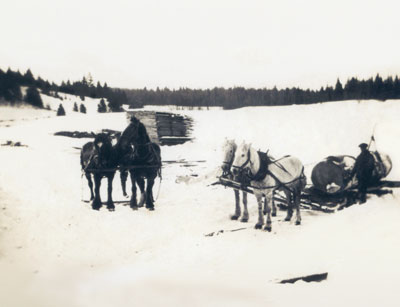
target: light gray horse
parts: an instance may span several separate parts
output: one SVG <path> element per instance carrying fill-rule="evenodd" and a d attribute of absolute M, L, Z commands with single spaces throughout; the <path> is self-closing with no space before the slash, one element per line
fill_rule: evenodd
<path fill-rule="evenodd" d="M 230 140 L 226 139 L 222 147 L 223 151 L 223 161 L 221 167 L 223 171 L 223 176 L 228 179 L 232 180 L 233 176 L 231 172 L 231 167 L 234 160 L 237 147 L 235 140 Z M 235 199 L 235 213 L 231 217 L 232 220 L 237 220 L 241 215 L 240 198 L 240 194 L 238 189 L 234 189 Z M 243 210 L 243 214 L 240 220 L 242 222 L 247 222 L 249 218 L 248 210 L 247 205 L 247 193 L 243 191 L 242 192 Z"/>
<path fill-rule="evenodd" d="M 264 223 L 262 203 L 263 197 L 265 197 L 264 206 L 264 210 L 267 214 L 267 221 L 264 229 L 271 232 L 271 204 L 273 201 L 273 197 L 275 190 L 280 190 L 285 193 L 288 205 L 287 215 L 284 221 L 290 221 L 293 214 L 293 206 L 296 210 L 296 225 L 301 225 L 300 204 L 300 200 L 301 192 L 304 188 L 306 184 L 306 179 L 304 175 L 304 168 L 300 160 L 294 157 L 287 156 L 275 161 L 269 157 L 268 163 L 264 163 L 261 159 L 261 155 L 249 144 L 243 143 L 237 148 L 232 168 L 232 173 L 237 181 L 249 180 L 251 186 L 258 203 L 259 219 L 254 228 L 261 229 Z"/>

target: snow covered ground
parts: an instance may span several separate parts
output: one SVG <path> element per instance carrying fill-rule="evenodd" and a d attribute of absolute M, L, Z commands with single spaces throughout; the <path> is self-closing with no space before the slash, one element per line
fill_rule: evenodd
<path fill-rule="evenodd" d="M 268 150 L 275 158 L 290 153 L 302 160 L 309 175 L 313 165 L 328 155 L 339 154 L 358 155 L 358 143 L 368 142 L 373 130 L 377 141 L 377 149 L 390 155 L 394 166 L 389 179 L 400 180 L 400 150 L 399 101 L 343 101 L 305 106 L 244 108 L 230 111 L 181 111 L 195 119 L 194 141 L 181 145 L 162 148 L 162 160 L 206 160 L 188 168 L 178 164 L 166 164 L 163 170 L 163 179 L 155 211 L 140 210 L 134 211 L 124 204 L 116 204 L 116 212 L 108 212 L 105 207 L 98 211 L 92 211 L 90 204 L 80 201 L 88 196 L 86 182 L 80 178 L 79 149 L 87 140 L 53 136 L 54 132 L 62 130 L 97 131 L 103 128 L 123 130 L 127 123 L 124 113 L 106 114 L 76 114 L 57 118 L 53 111 L 0 108 L 0 124 L 0 143 L 20 141 L 28 147 L 0 146 L 0 306 L 97 306 L 388 306 L 398 306 L 400 298 L 397 284 L 400 273 L 400 213 L 399 190 L 379 198 L 371 195 L 366 204 L 353 206 L 331 215 L 302 210 L 302 226 L 283 222 L 284 212 L 273 218 L 271 233 L 253 229 L 257 219 L 255 199 L 249 195 L 250 221 L 246 224 L 230 220 L 228 216 L 234 212 L 233 191 L 217 186 L 206 186 L 214 180 L 206 177 L 221 163 L 220 148 L 225 137 L 251 141 L 256 148 Z M 277 280 L 328 271 L 328 280 L 318 283 L 277 284 Z M 114 200 L 123 200 L 117 175 L 114 184 Z M 212 237 L 204 235 L 220 230 L 226 231 Z"/>

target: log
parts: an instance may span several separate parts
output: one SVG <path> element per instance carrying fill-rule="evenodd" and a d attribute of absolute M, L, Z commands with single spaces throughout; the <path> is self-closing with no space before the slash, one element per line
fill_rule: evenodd
<path fill-rule="evenodd" d="M 350 174 L 354 166 L 355 162 L 355 158 L 351 156 L 331 156 L 326 158 L 315 166 L 312 171 L 311 178 L 313 184 L 316 189 L 323 192 L 328 194 L 332 194 L 339 193 L 346 189 L 347 189 L 348 185 L 352 186 L 355 184 L 351 183 L 349 185 Z"/>
<path fill-rule="evenodd" d="M 312 171 L 311 178 L 314 187 L 318 190 L 326 194 L 336 194 L 356 187 L 358 183 L 356 178 L 350 178 L 356 159 L 351 156 L 329 156 L 315 166 Z M 390 157 L 386 154 L 375 151 L 371 151 L 372 156 L 374 157 L 375 163 L 371 181 L 376 183 L 387 176 L 391 172 L 392 164 Z"/>
<path fill-rule="evenodd" d="M 328 276 L 328 274 L 326 271 L 325 273 L 315 274 L 288 279 L 281 280 L 279 283 L 283 284 L 288 283 L 294 283 L 300 280 L 302 280 L 306 282 L 319 282 L 323 280 L 326 280 Z"/>

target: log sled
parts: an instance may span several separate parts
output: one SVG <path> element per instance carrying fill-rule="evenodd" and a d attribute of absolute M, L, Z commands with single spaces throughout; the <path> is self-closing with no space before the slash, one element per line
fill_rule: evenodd
<path fill-rule="evenodd" d="M 338 210 L 345 208 L 357 203 L 357 191 L 356 187 L 351 188 L 334 194 L 325 193 L 311 185 L 304 189 L 301 195 L 301 205 L 302 209 L 320 211 L 326 213 L 333 213 Z M 392 181 L 382 180 L 367 189 L 367 193 L 377 195 L 392 194 L 392 188 L 400 188 L 400 181 Z M 250 186 L 241 184 L 242 183 L 223 177 L 218 177 L 218 180 L 210 185 L 221 185 L 225 187 L 240 190 L 254 195 L 254 188 Z M 276 201 L 279 208 L 284 210 L 287 209 L 286 200 L 285 196 L 279 192 L 274 195 L 274 201 Z"/>

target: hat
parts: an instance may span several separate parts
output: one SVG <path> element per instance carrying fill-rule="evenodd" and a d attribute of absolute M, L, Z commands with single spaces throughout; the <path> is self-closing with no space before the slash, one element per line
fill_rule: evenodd
<path fill-rule="evenodd" d="M 362 143 L 358 146 L 362 149 L 365 149 L 369 146 L 365 143 Z"/>

